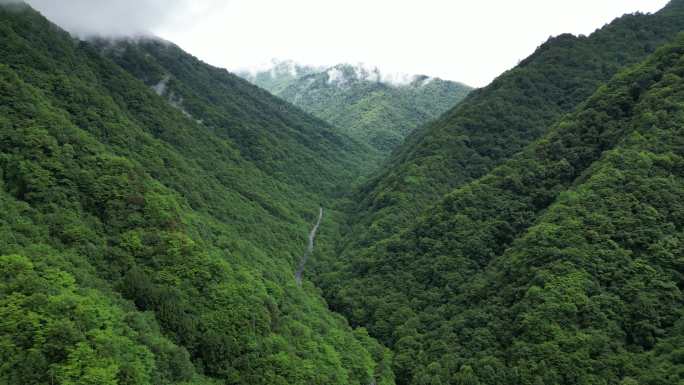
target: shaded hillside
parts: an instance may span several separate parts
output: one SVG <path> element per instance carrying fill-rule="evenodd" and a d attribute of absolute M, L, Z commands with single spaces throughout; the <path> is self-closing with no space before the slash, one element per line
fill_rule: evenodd
<path fill-rule="evenodd" d="M 414 129 L 434 119 L 454 106 L 470 92 L 471 88 L 460 83 L 424 76 L 417 76 L 395 79 L 383 74 L 378 69 L 342 64 L 321 70 L 298 66 L 291 63 L 288 67 L 277 66 L 270 70 L 253 74 L 243 74 L 247 79 L 339 128 L 343 132 L 387 154 L 402 142 L 405 137 Z"/>
<path fill-rule="evenodd" d="M 355 180 L 361 174 L 375 168 L 378 154 L 369 147 L 338 133 L 327 123 L 313 117 L 224 70 L 208 66 L 171 43 L 153 39 L 136 39 L 115 41 L 95 41 L 96 45 L 110 58 L 164 97 L 186 115 L 210 130 L 220 138 L 227 139 L 236 145 L 242 157 L 255 163 L 261 170 L 278 179 L 319 191 L 331 192 L 337 188 L 339 183 Z M 321 178 L 332 175 L 339 179 L 335 183 Z"/>
<path fill-rule="evenodd" d="M 363 254 L 365 247 L 384 240 L 403 229 L 436 200 L 449 191 L 485 174 L 495 166 L 508 158 L 545 133 L 548 128 L 564 114 L 570 112 L 622 67 L 642 60 L 658 46 L 673 38 L 684 27 L 684 14 L 664 10 L 652 15 L 626 15 L 587 37 L 563 35 L 549 40 L 515 68 L 503 74 L 488 86 L 473 92 L 460 104 L 429 125 L 412 133 L 386 163 L 383 169 L 362 186 L 354 196 L 356 216 L 353 231 L 344 243 L 346 259 Z"/>
<path fill-rule="evenodd" d="M 333 249 L 317 259 L 318 282 L 334 309 L 346 315 L 353 325 L 364 325 L 376 337 L 394 349 L 398 383 L 420 383 L 434 374 L 444 382 L 460 369 L 457 363 L 466 364 L 466 355 L 501 343 L 498 338 L 513 338 L 497 334 L 478 340 L 477 333 L 495 333 L 491 324 L 486 330 L 468 330 L 462 334 L 449 320 L 458 312 L 470 313 L 470 308 L 454 299 L 467 293 L 459 290 L 476 270 L 463 259 L 481 269 L 506 250 L 521 225 L 525 228 L 535 221 L 539 213 L 525 208 L 529 205 L 550 204 L 560 190 L 568 188 L 515 177 L 505 183 L 534 189 L 528 197 L 509 197 L 506 191 L 480 191 L 468 184 L 480 178 L 544 135 L 566 114 L 574 110 L 622 67 L 642 60 L 658 46 L 674 38 L 684 25 L 682 14 L 674 11 L 678 3 L 655 15 L 627 15 L 587 37 L 560 36 L 550 40 L 517 67 L 501 76 L 484 89 L 474 91 L 459 105 L 431 124 L 414 132 L 389 160 L 383 170 L 357 191 L 349 207 L 355 214 L 345 238 Z M 566 172 L 571 184 L 596 158 L 583 158 L 581 166 L 561 163 L 542 167 L 516 168 L 518 173 L 537 172 L 541 175 Z M 433 205 L 455 188 L 462 188 L 465 196 L 457 211 L 448 211 Z M 476 305 L 471 317 L 459 320 L 473 329 L 492 317 L 492 313 L 480 314 Z M 599 154 L 613 146 L 593 147 L 596 143 L 583 143 L 590 148 L 568 156 L 567 162 L 587 151 Z M 479 276 L 467 290 L 473 291 L 477 285 L 494 284 L 495 277 Z M 517 367 L 504 359 L 491 367 Z M 485 383 L 508 383 L 500 378 Z M 483 201 L 490 195 L 501 200 Z M 509 351 L 493 349 L 497 354 Z M 416 226 L 417 218 L 425 218 Z"/>
<path fill-rule="evenodd" d="M 684 265 L 681 256 L 684 220 L 684 80 L 684 35 L 658 51 L 644 63 L 621 72 L 572 113 L 560 120 L 539 140 L 486 175 L 449 193 L 403 232 L 373 246 L 346 266 L 339 264 L 344 274 L 330 274 L 324 281 L 334 289 L 334 307 L 348 315 L 354 324 L 368 325 L 370 333 L 393 348 L 398 383 L 511 384 L 678 384 L 684 381 L 684 365 L 681 360 L 684 337 Z"/>
<path fill-rule="evenodd" d="M 680 31 L 684 23 L 681 15 L 671 15 L 663 12 L 655 15 L 626 15 L 586 38 L 563 35 L 551 39 L 518 66 L 499 77 L 489 86 L 470 95 L 466 101 L 446 114 L 433 124 L 415 132 L 397 152 L 382 175 L 367 185 L 363 193 L 373 211 L 392 210 L 395 203 L 401 206 L 408 200 L 416 203 L 418 210 L 434 197 L 483 174 L 495 164 L 517 152 L 528 143 L 543 134 L 549 125 L 561 115 L 570 111 L 622 67 L 637 62 Z"/>
<path fill-rule="evenodd" d="M 0 382 L 18 384 L 295 384 L 393 384 L 389 353 L 361 329 L 352 330 L 340 316 L 330 313 L 316 290 L 307 282 L 302 289 L 295 284 L 294 270 L 319 205 L 357 177 L 372 160 L 369 149 L 332 131 L 329 126 L 242 80 L 200 62 L 171 45 L 150 41 L 114 46 L 112 55 L 121 66 L 102 55 L 104 46 L 74 39 L 25 5 L 0 6 L 0 213 L 0 316 Z"/>

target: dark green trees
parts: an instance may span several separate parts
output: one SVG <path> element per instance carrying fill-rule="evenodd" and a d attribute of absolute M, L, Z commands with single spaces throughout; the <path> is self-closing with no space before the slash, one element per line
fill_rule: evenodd
<path fill-rule="evenodd" d="M 356 244 L 354 255 L 363 249 L 363 245 L 379 241 L 403 228 L 416 216 L 447 192 L 483 175 L 545 133 L 552 124 L 564 114 L 570 112 L 620 69 L 627 65 L 638 63 L 659 46 L 672 39 L 681 30 L 683 15 L 664 10 L 652 15 L 626 15 L 587 37 L 563 35 L 550 39 L 516 67 L 502 75 L 485 88 L 472 92 L 464 101 L 427 126 L 413 132 L 397 150 L 383 169 L 363 186 L 355 198 L 361 202 L 355 222 L 363 227 L 349 241 Z"/>
<path fill-rule="evenodd" d="M 373 161 L 365 146 L 331 131 L 329 126 L 236 77 L 203 64 L 174 47 L 156 42 L 127 43 L 119 66 L 102 45 L 75 40 L 25 5 L 0 6 L 0 256 L 0 315 L 0 383 L 25 384 L 345 384 L 392 384 L 391 354 L 362 330 L 353 331 L 343 318 L 330 312 L 317 291 L 308 283 L 302 289 L 294 283 L 294 265 L 305 245 L 309 222 L 322 202 L 327 203 Z M 157 94 L 160 79 L 168 79 L 168 93 Z"/>
<path fill-rule="evenodd" d="M 667 9 L 655 15 L 628 15 L 588 37 L 559 36 L 485 89 L 473 92 L 464 102 L 430 126 L 413 133 L 381 173 L 359 190 L 356 197 L 361 203 L 348 236 L 334 256 L 319 265 L 322 286 L 332 306 L 395 350 L 395 370 L 399 383 L 455 382 L 462 367 L 470 365 L 480 383 L 565 384 L 588 383 L 615 383 L 632 378 L 645 383 L 670 383 L 682 370 L 670 360 L 672 341 L 678 339 L 682 288 L 674 241 L 666 252 L 662 244 L 678 233 L 679 199 L 678 146 L 680 131 L 681 39 L 640 66 L 616 76 L 606 87 L 599 84 L 622 66 L 647 54 L 662 42 L 674 38 L 684 24 L 682 16 Z M 633 303 L 647 314 L 637 315 Z M 653 372 L 648 365 L 664 368 Z M 669 347 L 658 352 L 659 343 Z"/>
<path fill-rule="evenodd" d="M 674 37 L 683 25 L 680 0 L 656 15 L 628 15 L 589 37 L 560 36 L 544 44 L 535 54 L 429 126 L 414 133 L 379 174 L 356 192 L 353 217 L 340 212 L 354 204 L 338 199 L 350 183 L 372 167 L 376 157 L 369 148 L 225 71 L 207 66 L 174 46 L 157 40 L 84 42 L 74 39 L 25 6 L 0 6 L 0 384 L 394 384 L 624 384 L 680 384 L 684 378 L 684 263 L 682 256 L 684 213 L 684 39 Z M 293 270 L 306 242 L 306 234 L 321 202 L 327 208 L 313 271 L 333 309 L 343 313 L 356 329 L 331 311 L 313 284 L 295 285 Z"/>

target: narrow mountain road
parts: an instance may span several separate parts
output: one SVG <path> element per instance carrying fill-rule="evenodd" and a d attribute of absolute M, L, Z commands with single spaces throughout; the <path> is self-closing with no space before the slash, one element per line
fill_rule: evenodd
<path fill-rule="evenodd" d="M 308 244 L 306 249 L 301 259 L 298 267 L 295 273 L 296 283 L 301 286 L 302 280 L 302 275 L 308 258 L 312 252 L 314 247 L 314 241 L 319 227 L 323 216 L 323 208 L 319 206 L 319 215 L 316 223 L 310 232 L 308 238 Z"/>

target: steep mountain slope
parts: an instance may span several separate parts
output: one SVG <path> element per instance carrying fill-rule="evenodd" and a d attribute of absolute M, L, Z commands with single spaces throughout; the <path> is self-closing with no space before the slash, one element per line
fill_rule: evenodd
<path fill-rule="evenodd" d="M 344 257 L 332 256 L 333 260 L 350 260 L 367 253 L 364 248 L 386 239 L 405 228 L 426 209 L 444 194 L 484 174 L 540 136 L 563 114 L 573 110 L 578 104 L 623 66 L 636 63 L 661 44 L 674 37 L 684 26 L 684 14 L 671 11 L 672 6 L 652 15 L 626 15 L 587 37 L 560 36 L 549 40 L 517 67 L 503 74 L 487 87 L 473 92 L 460 104 L 429 125 L 412 133 L 387 162 L 385 167 L 360 188 L 354 198 L 356 215 L 352 222 L 353 230 L 343 244 Z"/>
<path fill-rule="evenodd" d="M 338 286 L 336 306 L 395 349 L 395 368 L 399 383 L 518 384 L 677 384 L 684 382 L 684 364 L 681 359 L 684 339 L 684 264 L 682 252 L 684 217 L 684 34 L 643 63 L 620 73 L 572 113 L 560 120 L 545 136 L 485 176 L 448 194 L 403 233 L 373 247 L 339 280 L 327 277 Z"/>
<path fill-rule="evenodd" d="M 246 158 L 273 177 L 317 191 L 333 191 L 338 185 L 325 180 L 321 180 L 321 176 L 334 175 L 346 181 L 352 180 L 376 166 L 377 153 L 344 135 L 334 134 L 335 129 L 277 98 L 222 69 L 210 67 L 184 52 L 173 44 L 156 39 L 136 39 L 115 41 L 95 41 L 96 45 L 111 59 L 149 86 L 188 116 L 192 118 L 222 138 L 231 140 L 238 148 L 242 157 Z"/>
<path fill-rule="evenodd" d="M 161 383 L 340 384 L 393 383 L 389 353 L 361 329 L 352 330 L 341 317 L 331 313 L 310 283 L 298 288 L 294 279 L 295 265 L 306 245 L 306 235 L 321 202 L 326 203 L 373 162 L 371 150 L 332 130 L 328 125 L 232 75 L 199 62 L 172 45 L 147 40 L 110 45 L 77 41 L 25 5 L 0 5 L 0 177 L 0 345 L 0 383 L 27 384 L 157 384 Z"/>
<path fill-rule="evenodd" d="M 412 130 L 437 117 L 454 106 L 470 92 L 471 88 L 460 83 L 424 76 L 417 76 L 394 79 L 383 74 L 378 69 L 342 64 L 318 71 L 312 68 L 296 67 L 291 63 L 285 69 L 277 65 L 273 70 L 244 75 L 247 79 L 339 128 L 349 135 L 374 147 L 387 154 L 399 144 Z"/>
<path fill-rule="evenodd" d="M 503 74 L 487 87 L 473 92 L 460 104 L 426 127 L 412 133 L 387 163 L 387 167 L 367 184 L 358 195 L 358 199 L 365 199 L 360 211 L 371 214 L 363 219 L 365 226 L 376 228 L 381 232 L 391 233 L 444 193 L 484 174 L 497 164 L 514 154 L 544 133 L 549 126 L 563 114 L 571 111 L 600 85 L 626 65 L 637 63 L 683 28 L 684 16 L 666 9 L 653 15 L 626 15 L 587 37 L 582 36 L 562 35 L 551 39 L 515 68 Z"/>
<path fill-rule="evenodd" d="M 333 309 L 343 313 L 355 325 L 365 325 L 374 336 L 395 349 L 397 378 L 400 383 L 419 383 L 429 371 L 431 360 L 443 367 L 449 365 L 435 358 L 462 348 L 459 341 L 452 338 L 450 324 L 442 321 L 441 301 L 450 301 L 471 270 L 460 266 L 465 257 L 486 265 L 514 235 L 511 226 L 537 218 L 528 211 L 515 212 L 515 216 L 506 220 L 486 222 L 498 212 L 508 213 L 524 203 L 513 200 L 500 204 L 479 203 L 482 192 L 474 191 L 451 220 L 459 220 L 465 215 L 474 215 L 487 223 L 466 222 L 450 227 L 446 218 L 435 219 L 435 231 L 449 234 L 432 242 L 428 238 L 416 248 L 401 254 L 408 246 L 396 236 L 404 232 L 421 234 L 420 227 L 415 227 L 416 218 L 430 218 L 442 210 L 433 204 L 443 199 L 444 195 L 482 176 L 543 135 L 565 114 L 573 110 L 622 66 L 642 60 L 659 45 L 674 37 L 684 26 L 684 14 L 677 11 L 683 3 L 679 0 L 657 14 L 624 16 L 588 37 L 561 36 L 550 40 L 516 68 L 504 74 L 487 87 L 473 92 L 462 103 L 433 123 L 413 133 L 387 163 L 384 169 L 358 191 L 349 207 L 356 212 L 347 235 L 338 247 L 314 258 L 317 279 Z M 479 233 L 490 227 L 498 229 L 496 236 Z M 433 329 L 430 342 L 413 334 L 422 335 Z M 466 311 L 467 307 L 452 306 L 453 312 Z M 479 343 L 493 343 L 497 337 Z M 458 338 L 477 338 L 473 334 Z M 510 183 L 524 183 L 514 179 Z M 543 169 L 541 173 L 554 171 Z"/>

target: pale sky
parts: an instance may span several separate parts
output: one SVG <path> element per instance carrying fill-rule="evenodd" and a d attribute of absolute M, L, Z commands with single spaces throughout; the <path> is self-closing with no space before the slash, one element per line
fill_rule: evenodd
<path fill-rule="evenodd" d="M 290 59 L 303 64 L 320 65 L 361 62 L 379 67 L 382 71 L 435 76 L 458 81 L 474 86 L 483 86 L 530 54 L 549 37 L 563 33 L 588 34 L 624 13 L 655 12 L 666 4 L 666 0 L 396 0 L 66 0 L 26 0 L 58 25 L 80 35 L 125 35 L 148 32 L 173 42 L 192 54 L 213 65 L 233 70 L 251 68 L 262 65 L 273 59 Z"/>

